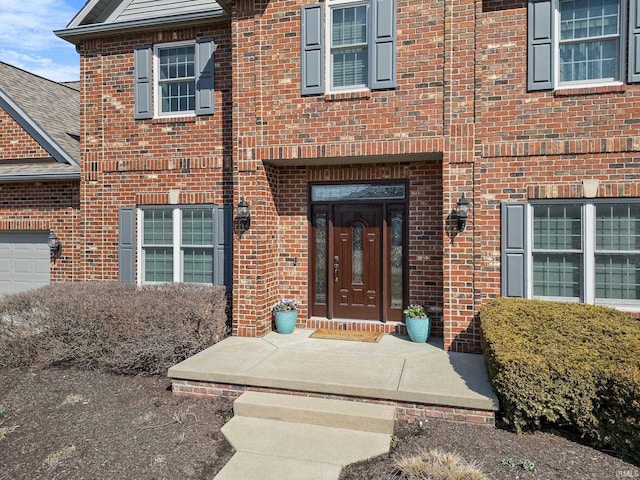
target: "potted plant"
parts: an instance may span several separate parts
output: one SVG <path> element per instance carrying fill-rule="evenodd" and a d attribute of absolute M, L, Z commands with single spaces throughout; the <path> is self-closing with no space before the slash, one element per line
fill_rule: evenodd
<path fill-rule="evenodd" d="M 418 343 L 425 343 L 429 337 L 431 325 L 431 321 L 424 307 L 417 304 L 411 304 L 404 310 L 407 332 L 411 340 Z"/>
<path fill-rule="evenodd" d="M 296 301 L 289 299 L 280 299 L 272 308 L 278 333 L 285 334 L 289 334 L 293 332 L 296 324 L 298 312 Z"/>

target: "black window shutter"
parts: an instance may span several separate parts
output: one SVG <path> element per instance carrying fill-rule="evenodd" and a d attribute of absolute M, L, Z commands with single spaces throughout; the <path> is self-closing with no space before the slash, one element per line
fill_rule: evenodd
<path fill-rule="evenodd" d="M 131 283 L 135 283 L 136 247 L 136 208 L 122 207 L 119 210 L 119 279 L 120 282 Z"/>
<path fill-rule="evenodd" d="M 320 94 L 324 92 L 324 25 L 324 15 L 323 4 L 319 4 L 307 5 L 302 7 L 301 16 L 301 31 L 302 45 L 301 72 L 302 80 L 301 91 L 302 95 Z"/>
<path fill-rule="evenodd" d="M 152 47 L 147 45 L 145 46 L 139 46 L 134 48 L 134 89 L 135 119 L 148 119 L 153 117 L 152 90 L 153 83 L 152 78 Z"/>
<path fill-rule="evenodd" d="M 527 263 L 526 239 L 527 231 L 526 203 L 502 203 L 501 208 L 501 295 L 505 297 L 526 297 Z"/>
<path fill-rule="evenodd" d="M 537 90 L 548 90 L 553 88 L 554 78 L 553 79 L 554 63 L 554 37 L 553 18 L 554 12 L 553 5 L 551 0 L 529 0 L 528 7 L 528 79 L 527 86 L 530 91 Z"/>
<path fill-rule="evenodd" d="M 214 113 L 214 41 L 210 37 L 196 40 L 195 49 L 196 90 L 196 102 L 195 111 L 196 115 L 209 115 Z"/>
<path fill-rule="evenodd" d="M 369 51 L 370 65 L 370 89 L 376 89 L 392 88 L 396 87 L 396 7 L 395 0 L 372 0 L 371 28 L 372 34 L 372 40 Z"/>

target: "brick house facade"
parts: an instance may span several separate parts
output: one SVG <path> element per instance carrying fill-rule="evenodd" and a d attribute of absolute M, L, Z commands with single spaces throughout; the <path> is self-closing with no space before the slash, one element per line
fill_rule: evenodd
<path fill-rule="evenodd" d="M 431 2 L 400 0 L 301 2 L 192 0 L 192 10 L 166 2 L 154 9 L 142 0 L 124 3 L 91 0 L 59 35 L 77 45 L 81 55 L 82 179 L 80 189 L 80 210 L 84 227 L 78 278 L 89 280 L 119 279 L 138 283 L 211 279 L 210 283 L 227 284 L 233 296 L 233 335 L 262 336 L 273 329 L 270 307 L 278 298 L 293 298 L 300 304 L 299 326 L 402 332 L 402 309 L 409 303 L 428 304 L 434 320 L 433 333 L 444 338 L 445 349 L 468 352 L 479 351 L 478 307 L 500 294 L 620 304 L 630 311 L 639 306 L 635 238 L 638 225 L 638 86 L 634 85 L 634 24 L 635 0 L 606 0 L 619 14 L 599 14 L 618 29 L 604 40 L 615 46 L 615 60 L 591 58 L 610 69 L 596 77 L 567 77 L 567 68 L 581 65 L 578 53 L 566 61 L 572 48 L 580 50 L 580 39 L 565 44 L 555 20 L 563 8 L 580 20 L 573 3 L 476 1 Z M 464 195 L 472 204 L 466 230 L 457 229 L 456 202 Z M 233 216 L 243 198 L 251 210 L 251 228 L 241 233 Z M 191 228 L 213 231 L 213 239 L 185 233 Z M 585 188 L 598 184 L 595 196 Z M 627 239 L 614 245 L 613 236 Z"/>

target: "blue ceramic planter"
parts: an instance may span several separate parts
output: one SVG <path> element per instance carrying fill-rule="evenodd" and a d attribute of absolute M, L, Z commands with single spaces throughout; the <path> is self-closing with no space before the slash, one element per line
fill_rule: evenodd
<path fill-rule="evenodd" d="M 431 325 L 431 320 L 427 317 L 423 318 L 409 317 L 405 317 L 405 323 L 407 328 L 407 332 L 410 338 L 413 342 L 420 343 L 425 343 L 429 337 Z"/>
<path fill-rule="evenodd" d="M 295 328 L 297 319 L 298 311 L 296 310 L 289 311 L 275 311 L 275 318 L 276 328 L 278 333 L 285 334 L 291 334 Z"/>

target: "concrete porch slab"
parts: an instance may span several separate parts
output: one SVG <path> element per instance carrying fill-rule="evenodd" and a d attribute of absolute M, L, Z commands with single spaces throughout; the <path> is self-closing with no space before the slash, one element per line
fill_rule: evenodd
<path fill-rule="evenodd" d="M 170 368 L 167 376 L 175 380 L 219 383 L 339 395 L 492 411 L 498 410 L 498 400 L 489 383 L 482 355 L 444 352 L 441 339 L 435 339 L 426 344 L 411 343 L 406 337 L 387 335 L 378 343 L 370 343 L 308 338 L 314 330 L 296 329 L 291 335 L 283 335 L 273 332 L 261 338 L 231 337 Z"/>

